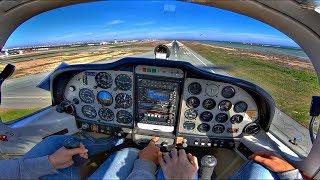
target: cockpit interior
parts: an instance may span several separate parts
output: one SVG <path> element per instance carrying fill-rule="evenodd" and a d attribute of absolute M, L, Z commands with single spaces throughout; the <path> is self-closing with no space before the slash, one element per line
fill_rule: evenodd
<path fill-rule="evenodd" d="M 53 135 L 73 135 L 91 139 L 113 137 L 124 138 L 125 142 L 119 146 L 115 146 L 111 151 L 102 153 L 90 159 L 90 163 L 84 167 L 84 178 L 88 177 L 109 155 L 118 150 L 128 147 L 142 149 L 147 146 L 153 137 L 160 137 L 156 144 L 163 152 L 170 152 L 173 148 L 182 149 L 195 155 L 200 160 L 207 155 L 214 155 L 218 163 L 215 171 L 217 179 L 224 179 L 232 175 L 254 152 L 271 152 L 282 157 L 302 170 L 306 176 L 317 179 L 319 175 L 319 160 L 320 140 L 319 132 L 312 149 L 308 157 L 302 158 L 275 137 L 269 131 L 276 109 L 274 100 L 266 90 L 252 82 L 231 76 L 215 73 L 215 68 L 209 71 L 182 60 L 168 60 L 169 56 L 174 56 L 183 45 L 175 40 L 167 44 L 162 44 L 154 47 L 154 58 L 132 57 L 124 57 L 109 63 L 64 65 L 59 66 L 40 83 L 39 87 L 50 92 L 52 104 L 47 108 L 10 124 L 0 123 L 0 134 L 6 136 L 6 141 L 0 141 L 0 152 L 5 154 L 9 152 L 24 153 L 33 145 L 44 139 Z M 267 12 L 272 10 L 271 6 L 281 9 L 276 2 L 265 2 L 269 7 L 262 7 L 263 2 L 258 1 L 236 2 L 242 4 L 238 8 L 227 2 L 218 1 L 214 3 L 206 1 L 205 5 L 226 8 L 249 15 L 256 14 L 256 10 L 245 8 L 248 3 L 252 7 L 258 7 L 263 9 Z M 320 27 L 316 25 L 315 30 L 306 37 L 318 36 L 307 43 L 298 32 L 294 32 L 290 35 L 298 40 L 310 56 L 319 75 L 320 65 L 319 61 L 320 53 L 307 48 L 316 42 L 319 49 L 320 41 Z M 263 17 L 257 16 L 265 21 L 272 21 L 277 28 L 289 32 L 291 26 L 281 27 L 281 20 L 285 21 L 286 16 L 277 14 L 274 9 L 269 13 L 284 19 L 274 21 L 267 14 Z M 67 2 L 51 3 L 45 5 L 39 11 L 67 5 Z M 5 42 L 4 37 L 14 30 L 9 27 L 5 30 L 0 30 L 1 43 Z M 299 27 L 298 31 L 308 31 L 311 29 Z M 37 3 L 42 3 L 34 0 L 34 9 Z M 32 15 L 39 13 L 35 10 Z"/>

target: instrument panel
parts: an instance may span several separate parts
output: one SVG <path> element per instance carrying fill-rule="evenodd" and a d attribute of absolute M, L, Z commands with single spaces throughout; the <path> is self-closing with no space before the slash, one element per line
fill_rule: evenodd
<path fill-rule="evenodd" d="M 230 77 L 204 72 L 186 62 L 159 60 L 155 61 L 129 58 L 115 63 L 111 63 L 111 68 L 104 68 L 99 65 L 92 65 L 87 68 L 80 65 L 71 68 L 57 75 L 53 82 L 54 88 L 61 84 L 65 84 L 65 88 L 53 89 L 54 102 L 60 103 L 71 104 L 74 110 L 72 113 L 76 118 L 79 127 L 85 127 L 85 130 L 103 133 L 124 131 L 132 135 L 132 139 L 140 141 L 136 138 L 147 137 L 157 135 L 172 142 L 175 137 L 182 136 L 189 140 L 188 145 L 201 145 L 222 144 L 217 147 L 223 147 L 227 144 L 233 144 L 232 139 L 240 138 L 245 134 L 255 134 L 261 129 L 268 130 L 274 105 L 271 97 L 259 87 L 251 83 Z"/>
<path fill-rule="evenodd" d="M 133 73 L 125 71 L 109 71 L 85 71 L 73 76 L 67 85 L 64 96 L 66 100 L 72 102 L 77 117 L 83 120 L 105 124 L 132 126 L 133 122 Z"/>
<path fill-rule="evenodd" d="M 187 78 L 185 82 L 181 107 L 180 122 L 178 128 L 178 132 L 197 135 L 203 135 L 211 137 L 236 137 L 241 135 L 246 125 L 255 121 L 258 119 L 258 109 L 253 98 L 246 92 L 242 89 L 236 86 L 230 84 L 207 80 L 192 78 Z"/>

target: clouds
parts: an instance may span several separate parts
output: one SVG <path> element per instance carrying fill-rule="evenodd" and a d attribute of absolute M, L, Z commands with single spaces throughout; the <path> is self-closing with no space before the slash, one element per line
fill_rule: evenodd
<path fill-rule="evenodd" d="M 107 23 L 107 25 L 115 25 L 124 23 L 125 21 L 118 19 L 114 19 L 116 20 L 112 20 Z"/>
<path fill-rule="evenodd" d="M 136 26 L 143 26 L 152 25 L 156 23 L 153 21 L 144 21 L 146 22 L 141 22 L 133 24 Z"/>

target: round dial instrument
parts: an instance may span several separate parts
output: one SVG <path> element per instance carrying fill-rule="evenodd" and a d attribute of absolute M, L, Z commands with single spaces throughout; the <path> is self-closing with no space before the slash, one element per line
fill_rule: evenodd
<path fill-rule="evenodd" d="M 218 94 L 219 90 L 219 87 L 217 85 L 211 84 L 212 85 L 208 85 L 205 90 L 206 94 L 211 97 L 212 97 Z"/>
<path fill-rule="evenodd" d="M 85 117 L 91 118 L 91 119 L 96 117 L 97 116 L 97 112 L 96 112 L 95 108 L 89 105 L 84 105 L 82 108 L 82 112 Z"/>
<path fill-rule="evenodd" d="M 238 102 L 234 105 L 234 111 L 237 113 L 241 113 L 246 111 L 248 107 L 247 103 L 246 103 L 242 101 Z"/>
<path fill-rule="evenodd" d="M 116 103 L 115 107 L 117 108 L 121 108 L 126 109 L 130 107 L 131 107 L 132 103 L 132 99 L 131 96 L 125 93 L 118 93 L 120 94 L 116 95 L 115 102 Z"/>
<path fill-rule="evenodd" d="M 118 111 L 116 115 L 117 121 L 119 123 L 126 124 L 130 124 L 132 122 L 133 118 L 131 114 L 132 113 L 128 113 L 130 112 L 123 110 L 119 110 L 121 111 Z"/>
<path fill-rule="evenodd" d="M 185 128 L 183 129 L 189 130 L 193 130 L 195 127 L 195 123 L 193 122 L 184 122 L 183 127 Z"/>
<path fill-rule="evenodd" d="M 235 94 L 235 89 L 231 86 L 228 86 L 224 87 L 221 93 L 224 98 L 232 98 Z"/>
<path fill-rule="evenodd" d="M 231 102 L 227 100 L 224 100 L 220 102 L 219 105 L 219 109 L 222 111 L 229 111 L 231 109 L 232 105 L 232 103 Z"/>
<path fill-rule="evenodd" d="M 216 115 L 215 120 L 219 123 L 223 123 L 227 121 L 228 119 L 228 115 L 225 113 L 220 113 Z"/>
<path fill-rule="evenodd" d="M 257 134 L 261 129 L 261 128 L 258 124 L 254 123 L 249 123 L 249 125 L 248 123 L 244 129 L 244 132 L 248 134 Z"/>
<path fill-rule="evenodd" d="M 203 108 L 207 110 L 212 110 L 216 105 L 216 103 L 214 99 L 210 98 L 206 99 L 205 99 L 202 104 Z"/>
<path fill-rule="evenodd" d="M 113 98 L 111 94 L 112 93 L 110 93 L 107 91 L 99 91 L 99 93 L 97 95 L 97 99 L 100 104 L 107 106 L 111 105 L 113 102 Z"/>
<path fill-rule="evenodd" d="M 190 94 L 195 95 L 197 95 L 201 93 L 202 89 L 201 85 L 197 82 L 195 82 L 191 83 L 188 87 L 188 90 Z"/>
<path fill-rule="evenodd" d="M 212 131 L 217 134 L 220 134 L 224 132 L 225 130 L 225 126 L 221 124 L 217 124 L 213 126 Z"/>
<path fill-rule="evenodd" d="M 243 121 L 243 116 L 238 114 L 237 114 L 235 115 L 234 115 L 230 118 L 230 122 L 233 124 L 240 123 Z"/>
<path fill-rule="evenodd" d="M 97 81 L 97 86 L 103 88 L 103 89 L 107 89 L 111 87 L 112 86 L 112 82 L 113 82 L 112 78 L 110 74 L 106 72 L 99 72 L 95 77 L 96 83 Z"/>
<path fill-rule="evenodd" d="M 115 79 L 115 83 L 118 89 L 126 91 L 130 89 L 131 89 L 132 85 L 132 79 L 130 78 L 131 77 L 125 74 L 122 74 L 118 75 Z"/>
<path fill-rule="evenodd" d="M 190 108 L 196 108 L 200 105 L 200 101 L 197 97 L 191 96 L 193 97 L 189 97 L 186 102 L 186 105 Z"/>
<path fill-rule="evenodd" d="M 81 100 L 82 101 L 86 103 L 93 103 L 94 101 L 94 94 L 90 89 L 84 88 L 82 89 L 80 89 L 79 94 L 79 96 Z"/>
<path fill-rule="evenodd" d="M 98 113 L 100 118 L 105 121 L 112 121 L 114 118 L 114 113 L 112 112 L 113 111 L 107 108 L 100 108 L 99 112 Z"/>
<path fill-rule="evenodd" d="M 212 113 L 208 111 L 205 111 L 201 113 L 200 116 L 200 120 L 204 122 L 208 122 L 212 120 L 213 118 L 213 114 Z"/>
<path fill-rule="evenodd" d="M 208 124 L 204 123 L 203 123 L 199 125 L 198 126 L 197 128 L 199 132 L 208 132 L 210 130 L 210 126 Z"/>
<path fill-rule="evenodd" d="M 189 109 L 185 111 L 185 114 L 184 114 L 187 119 L 192 120 L 196 118 L 198 114 L 196 110 L 194 109 Z"/>

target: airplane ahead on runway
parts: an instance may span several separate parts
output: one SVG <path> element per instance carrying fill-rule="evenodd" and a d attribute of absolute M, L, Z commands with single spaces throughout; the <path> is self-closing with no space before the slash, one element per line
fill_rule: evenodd
<path fill-rule="evenodd" d="M 0 121 L 0 179 L 50 178 L 89 179 L 189 179 L 193 178 L 208 179 L 270 179 L 298 179 L 309 178 L 320 179 L 320 133 L 316 119 L 320 112 L 320 90 L 318 82 L 320 75 L 320 30 L 319 26 L 320 16 L 317 1 L 296 0 L 270 1 L 264 0 L 234 1 L 151 2 L 59 1 L 0 1 L 0 43 L 1 47 L 0 66 L 3 70 L 0 76 L 1 100 Z M 122 17 L 113 17 L 116 13 L 122 13 Z M 39 31 L 39 25 L 47 29 Z M 63 27 L 64 20 L 69 23 Z M 107 22 L 106 16 L 112 16 Z"/>

